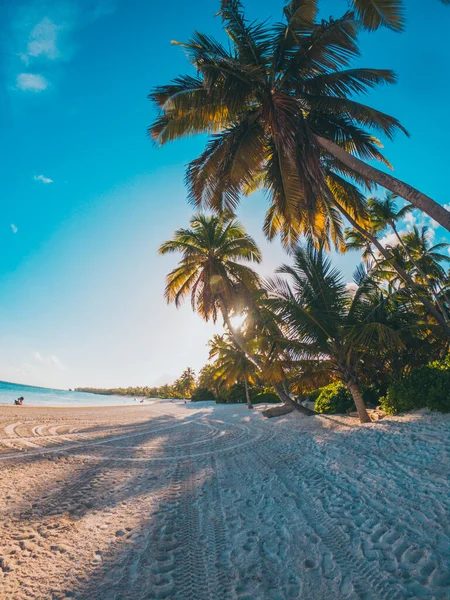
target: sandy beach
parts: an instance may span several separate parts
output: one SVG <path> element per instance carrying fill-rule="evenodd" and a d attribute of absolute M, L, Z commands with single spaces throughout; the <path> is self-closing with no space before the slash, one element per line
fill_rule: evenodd
<path fill-rule="evenodd" d="M 306 418 L 294 413 L 278 419 L 264 420 L 259 409 L 249 412 L 245 406 L 218 406 L 208 403 L 184 404 L 166 402 L 147 406 L 69 409 L 17 407 L 0 407 L 0 599 L 117 599 L 236 600 L 341 599 L 450 598 L 449 480 L 449 416 L 423 413 L 388 419 L 363 427 L 353 418 L 321 416 Z"/>

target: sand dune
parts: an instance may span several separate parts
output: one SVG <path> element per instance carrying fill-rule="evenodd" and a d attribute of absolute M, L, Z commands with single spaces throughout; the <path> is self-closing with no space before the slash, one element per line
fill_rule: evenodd
<path fill-rule="evenodd" d="M 71 409 L 0 407 L 0 599 L 6 600 L 71 598 L 105 600 L 123 599 L 224 600 L 351 599 L 450 598 L 449 467 L 449 416 L 420 414 L 388 419 L 362 428 L 352 419 L 341 417 L 302 417 L 294 413 L 277 420 L 264 420 L 258 409 L 250 413 L 244 406 L 216 406 L 204 402 L 193 405 L 159 403 L 149 406 Z"/>

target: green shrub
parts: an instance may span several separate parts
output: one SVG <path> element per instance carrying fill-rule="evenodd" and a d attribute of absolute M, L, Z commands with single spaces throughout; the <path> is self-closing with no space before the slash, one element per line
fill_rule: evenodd
<path fill-rule="evenodd" d="M 321 393 L 323 388 L 318 388 L 318 389 L 311 391 L 307 392 L 302 399 L 306 399 L 312 402 L 316 402 L 317 398 L 319 397 Z"/>
<path fill-rule="evenodd" d="M 343 414 L 353 409 L 355 409 L 353 400 L 347 388 L 340 382 L 331 384 L 320 389 L 320 393 L 315 402 L 315 411 L 319 413 L 332 414 Z"/>
<path fill-rule="evenodd" d="M 199 388 L 195 388 L 192 394 L 191 399 L 193 401 L 202 401 L 215 400 L 215 396 L 213 392 L 212 393 L 209 389 L 202 387 L 197 387 Z"/>
<path fill-rule="evenodd" d="M 276 393 L 269 390 L 265 390 L 263 391 L 258 393 L 252 398 L 252 402 L 253 404 L 264 403 L 278 403 L 281 401 L 280 400 Z"/>
<path fill-rule="evenodd" d="M 239 383 L 232 386 L 221 394 L 221 397 L 216 399 L 216 403 L 246 403 L 245 387 L 244 384 Z M 252 391 L 250 388 L 250 396 L 252 396 Z"/>
<path fill-rule="evenodd" d="M 443 412 L 450 412 L 450 361 L 447 357 L 440 361 L 435 361 L 424 367 L 418 368 L 411 372 L 401 380 L 389 386 L 386 396 L 381 399 L 381 406 L 387 414 L 396 414 L 421 408 L 426 408 Z"/>

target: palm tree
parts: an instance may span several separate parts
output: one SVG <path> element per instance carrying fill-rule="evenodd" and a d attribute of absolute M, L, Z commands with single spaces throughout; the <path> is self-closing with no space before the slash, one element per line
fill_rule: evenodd
<path fill-rule="evenodd" d="M 221 336 L 215 334 L 209 343 L 210 349 L 209 360 L 215 358 L 214 367 L 216 371 L 215 378 L 221 381 L 228 387 L 241 381 L 244 385 L 247 405 L 248 409 L 253 409 L 249 391 L 249 383 L 254 385 L 257 381 L 257 372 L 254 364 L 249 360 L 244 352 L 236 346 L 230 334 Z"/>
<path fill-rule="evenodd" d="M 422 285 L 418 285 L 408 271 L 408 264 L 402 265 L 402 256 L 393 248 L 383 246 L 377 237 L 375 232 L 370 231 L 370 227 L 364 228 L 342 205 L 340 209 L 353 228 L 357 232 L 367 239 L 370 243 L 379 253 L 384 258 L 385 264 L 389 265 L 405 283 L 412 293 L 414 293 L 430 315 L 435 319 L 447 337 L 450 337 L 450 326 L 440 310 L 438 310 L 430 298 L 426 290 Z"/>
<path fill-rule="evenodd" d="M 177 267 L 167 275 L 166 282 L 165 296 L 168 303 L 173 302 L 178 307 L 185 298 L 190 295 L 192 308 L 207 321 L 211 319 L 216 322 L 219 311 L 229 330 L 233 331 L 230 319 L 231 313 L 258 284 L 259 279 L 256 273 L 242 261 L 260 263 L 261 253 L 255 242 L 245 231 L 241 224 L 229 215 L 220 216 L 199 214 L 193 216 L 190 222 L 190 228 L 177 230 L 172 239 L 163 243 L 158 250 L 160 254 L 180 252 L 182 257 Z"/>
<path fill-rule="evenodd" d="M 193 310 L 197 312 L 207 321 L 212 318 L 215 322 L 220 311 L 224 322 L 236 345 L 259 370 L 264 370 L 264 364 L 260 357 L 250 352 L 242 335 L 233 326 L 230 319 L 231 312 L 236 312 L 252 303 L 252 295 L 260 286 L 259 276 L 241 261 L 260 263 L 261 254 L 255 242 L 245 231 L 241 224 L 228 213 L 220 216 L 197 214 L 191 220 L 189 229 L 180 229 L 175 232 L 173 239 L 163 243 L 158 250 L 160 254 L 179 252 L 183 255 L 177 267 L 169 273 L 166 279 L 165 297 L 168 303 L 173 302 L 178 307 L 185 298 L 190 296 Z M 274 382 L 275 389 L 283 402 L 292 405 L 305 414 L 311 414 L 307 410 L 295 404 L 283 388 Z"/>
<path fill-rule="evenodd" d="M 411 205 L 406 205 L 400 209 L 397 209 L 396 198 L 394 194 L 387 193 L 383 199 L 373 197 L 368 199 L 368 206 L 370 214 L 370 219 L 374 230 L 381 233 L 388 226 L 390 226 L 398 242 L 408 258 L 422 279 L 422 283 L 428 285 L 431 290 L 437 305 L 444 319 L 448 322 L 448 317 L 447 313 L 439 299 L 439 294 L 436 289 L 436 280 L 432 281 L 421 266 L 419 262 L 415 260 L 414 253 L 410 251 L 408 246 L 400 235 L 396 225 L 398 221 L 402 219 L 414 209 Z M 408 234 L 406 238 L 416 249 L 420 249 L 419 254 L 427 253 L 426 247 L 429 246 L 426 239 L 426 235 L 427 227 L 424 228 L 423 237 L 422 239 L 416 227 L 414 227 L 414 234 Z M 430 275 L 437 268 L 441 275 L 444 273 L 440 264 L 441 261 L 450 259 L 448 256 L 440 256 L 439 260 L 433 260 L 433 264 L 428 264 L 428 270 L 431 270 Z M 448 246 L 443 243 L 442 247 Z"/>
<path fill-rule="evenodd" d="M 173 388 L 179 393 L 182 398 L 190 398 L 195 387 L 195 372 L 192 368 L 188 367 L 174 383 Z"/>
<path fill-rule="evenodd" d="M 361 257 L 364 263 L 368 264 L 371 262 L 376 263 L 377 261 L 371 244 L 369 240 L 362 234 L 358 231 L 354 229 L 350 228 L 345 228 L 345 251 L 357 251 L 361 252 Z"/>
<path fill-rule="evenodd" d="M 297 365 L 303 368 L 310 378 L 312 372 L 318 377 L 328 373 L 332 379 L 341 378 L 351 394 L 362 423 L 370 422 L 358 383 L 359 375 L 363 368 L 364 356 L 374 350 L 391 346 L 401 347 L 402 343 L 398 334 L 391 328 L 387 317 L 388 299 L 377 291 L 366 272 L 360 270 L 356 281 L 358 287 L 354 295 L 348 291 L 344 280 L 321 250 L 309 245 L 305 248 L 297 247 L 293 254 L 293 266 L 283 265 L 277 272 L 288 276 L 288 280 L 279 278 L 268 283 L 269 305 L 278 317 L 285 335 L 289 341 L 292 353 L 297 356 Z"/>
<path fill-rule="evenodd" d="M 402 244 L 407 254 L 415 264 L 419 273 L 424 279 L 423 283 L 440 286 L 446 277 L 446 272 L 442 265 L 450 263 L 450 255 L 441 253 L 443 250 L 448 251 L 450 244 L 446 243 L 439 243 L 431 246 L 428 227 L 424 226 L 420 228 L 414 225 L 413 229 L 402 237 Z"/>
<path fill-rule="evenodd" d="M 271 203 L 264 230 L 272 235 L 280 231 L 291 231 L 290 241 L 295 243 L 301 233 L 316 239 L 329 237 L 334 244 L 342 243 L 340 208 L 334 197 L 337 191 L 344 190 L 348 209 L 356 216 L 362 209 L 356 203 L 356 189 L 347 179 L 370 188 L 374 182 L 404 198 L 450 230 L 450 213 L 426 195 L 366 162 L 376 160 L 390 166 L 380 151 L 381 144 L 371 132 L 378 131 L 391 139 L 398 130 L 406 132 L 397 119 L 354 100 L 352 96 L 382 84 L 394 83 L 397 77 L 390 69 L 350 68 L 351 63 L 359 54 L 357 39 L 359 24 L 352 12 L 327 22 L 317 20 L 317 3 L 312 0 L 294 0 L 285 7 L 283 23 L 272 25 L 246 21 L 240 0 L 223 0 L 220 14 L 231 45 L 229 49 L 208 35 L 196 32 L 188 43 L 182 44 L 197 75 L 182 75 L 169 84 L 156 88 L 150 96 L 161 112 L 149 130 L 151 137 L 160 144 L 193 134 L 208 133 L 212 135 L 204 152 L 189 165 L 186 178 L 191 202 L 218 210 L 236 208 L 242 192 L 248 193 L 260 187 L 266 191 Z M 367 0 L 354 0 L 360 15 L 369 13 Z M 372 6 L 393 5 L 393 2 L 371 0 Z"/>
<path fill-rule="evenodd" d="M 355 12 L 366 29 L 371 30 L 377 29 L 381 26 L 385 26 L 396 31 L 401 31 L 404 27 L 404 9 L 402 0 L 352 0 Z M 450 0 L 439 0 L 444 4 L 449 4 Z M 302 2 L 303 5 L 309 0 Z"/>

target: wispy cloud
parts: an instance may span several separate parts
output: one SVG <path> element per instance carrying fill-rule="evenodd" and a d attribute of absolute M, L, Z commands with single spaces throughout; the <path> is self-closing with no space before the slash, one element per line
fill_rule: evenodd
<path fill-rule="evenodd" d="M 18 231 L 18 229 L 16 225 L 15 224 L 11 224 L 10 226 L 13 233 L 14 234 L 16 234 Z"/>
<path fill-rule="evenodd" d="M 48 359 L 48 363 L 53 366 L 57 367 L 58 369 L 65 370 L 66 368 L 65 366 L 57 356 L 53 355 L 51 355 Z"/>
<path fill-rule="evenodd" d="M 41 175 L 34 176 L 33 179 L 36 181 L 41 182 L 44 184 L 48 184 L 53 183 L 53 180 L 41 174 Z"/>
<path fill-rule="evenodd" d="M 39 92 L 43 91 L 47 88 L 49 84 L 46 78 L 41 75 L 37 74 L 29 73 L 20 73 L 17 77 L 16 81 L 16 85 L 19 90 L 26 91 Z"/>
<path fill-rule="evenodd" d="M 58 356 L 54 355 L 50 355 L 46 356 L 42 354 L 39 351 L 35 351 L 31 353 L 36 362 L 42 363 L 61 370 L 66 370 L 66 366 L 62 362 Z"/>
<path fill-rule="evenodd" d="M 10 24 L 9 41 L 10 68 L 13 79 L 17 82 L 14 89 L 25 91 L 41 92 L 50 87 L 50 81 L 54 82 L 58 74 L 54 67 L 55 63 L 67 62 L 71 59 L 76 50 L 73 33 L 77 29 L 95 21 L 113 12 L 116 8 L 117 0 L 90 0 L 88 4 L 77 0 L 29 0 L 17 8 Z M 22 72 L 25 64 L 29 72 Z"/>
<path fill-rule="evenodd" d="M 36 57 L 43 56 L 52 60 L 59 58 L 61 53 L 57 46 L 58 34 L 64 27 L 55 23 L 47 17 L 44 17 L 31 31 L 26 52 L 22 57 L 23 60 L 28 61 L 30 57 Z"/>

